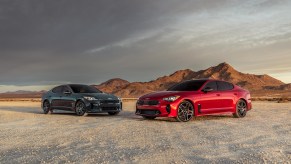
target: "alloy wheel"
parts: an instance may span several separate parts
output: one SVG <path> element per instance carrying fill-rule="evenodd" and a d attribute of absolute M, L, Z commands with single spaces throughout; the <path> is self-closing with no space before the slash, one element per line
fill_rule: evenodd
<path fill-rule="evenodd" d="M 246 103 L 243 101 L 239 101 L 237 105 L 237 107 L 238 113 L 240 117 L 244 117 L 246 114 L 247 106 L 246 108 Z"/>
<path fill-rule="evenodd" d="M 43 110 L 44 114 L 45 114 L 49 113 L 50 109 L 50 103 L 47 101 L 45 101 L 43 105 Z"/>
<path fill-rule="evenodd" d="M 78 103 L 77 101 L 76 108 L 76 114 L 79 116 L 83 116 L 85 113 L 86 112 L 85 105 L 83 102 L 79 101 Z"/>
<path fill-rule="evenodd" d="M 178 107 L 178 111 L 177 120 L 181 122 L 186 122 L 190 120 L 191 120 L 194 115 L 194 108 L 192 104 L 188 101 L 183 101 Z"/>

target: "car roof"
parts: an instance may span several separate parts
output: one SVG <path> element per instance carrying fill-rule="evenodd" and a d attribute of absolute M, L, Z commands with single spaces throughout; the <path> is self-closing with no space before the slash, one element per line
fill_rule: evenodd
<path fill-rule="evenodd" d="M 213 81 L 220 81 L 229 83 L 233 84 L 232 83 L 227 81 L 214 79 L 210 78 L 199 78 L 201 79 L 197 79 L 185 80 L 188 81 L 206 81 L 204 82 Z"/>
<path fill-rule="evenodd" d="M 53 89 L 57 87 L 67 86 L 71 87 L 72 86 L 89 86 L 91 85 L 81 84 L 61 84 L 63 85 L 59 85 L 52 88 Z"/>
<path fill-rule="evenodd" d="M 91 85 L 83 84 L 65 84 L 71 86 L 76 85 L 85 86 L 89 86 Z"/>
<path fill-rule="evenodd" d="M 215 79 L 202 78 L 200 79 L 196 79 L 186 80 L 182 82 L 191 81 L 215 81 Z"/>

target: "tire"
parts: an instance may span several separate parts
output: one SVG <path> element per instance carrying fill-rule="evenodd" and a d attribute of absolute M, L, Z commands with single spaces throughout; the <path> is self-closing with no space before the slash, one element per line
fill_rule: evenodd
<path fill-rule="evenodd" d="M 236 110 L 234 114 L 233 112 L 233 116 L 236 118 L 242 118 L 246 116 L 247 110 L 247 105 L 245 101 L 241 99 L 237 102 L 236 106 Z"/>
<path fill-rule="evenodd" d="M 86 112 L 86 108 L 84 107 L 86 107 L 84 102 L 80 101 L 79 100 L 76 104 L 75 109 L 75 113 L 79 116 L 83 116 Z"/>
<path fill-rule="evenodd" d="M 191 120 L 193 118 L 194 114 L 194 108 L 192 104 L 188 101 L 182 101 L 179 105 L 178 107 L 176 120 L 180 122 L 187 122 Z"/>
<path fill-rule="evenodd" d="M 50 104 L 48 100 L 45 100 L 42 107 L 43 111 L 44 114 L 48 114 L 52 112 L 52 110 L 50 106 Z"/>
<path fill-rule="evenodd" d="M 147 119 L 152 120 L 156 118 L 155 116 L 141 116 L 145 119 Z"/>
<path fill-rule="evenodd" d="M 108 112 L 109 115 L 115 115 L 119 114 L 119 112 Z"/>

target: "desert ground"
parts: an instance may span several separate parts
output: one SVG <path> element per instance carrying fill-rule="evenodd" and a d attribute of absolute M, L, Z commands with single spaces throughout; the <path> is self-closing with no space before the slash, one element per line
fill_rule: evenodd
<path fill-rule="evenodd" d="M 239 119 L 234 118 L 229 115 L 225 115 L 207 116 L 196 118 L 189 122 L 185 123 L 181 123 L 169 118 L 159 118 L 155 120 L 145 120 L 138 116 L 134 116 L 134 111 L 135 101 L 128 101 L 124 102 L 124 111 L 116 116 L 109 116 L 105 114 L 92 115 L 81 117 L 76 116 L 70 113 L 58 111 L 53 114 L 46 115 L 42 114 L 39 102 L 19 101 L 8 102 L 0 101 L 0 163 L 203 163 L 290 163 L 291 159 L 291 103 L 259 102 L 253 102 L 253 110 L 250 111 L 245 118 Z"/>

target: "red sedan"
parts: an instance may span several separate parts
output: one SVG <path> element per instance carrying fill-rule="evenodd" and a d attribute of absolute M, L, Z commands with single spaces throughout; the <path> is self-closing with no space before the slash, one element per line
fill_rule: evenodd
<path fill-rule="evenodd" d="M 241 118 L 246 116 L 247 111 L 251 110 L 252 106 L 250 92 L 236 85 L 223 81 L 208 79 L 201 79 L 199 80 L 191 80 L 182 82 L 170 88 L 166 91 L 155 92 L 143 96 L 138 99 L 136 106 L 136 114 L 142 116 L 146 119 L 153 119 L 157 117 L 173 117 L 182 122 L 186 122 L 190 120 L 195 116 L 200 116 L 212 114 L 225 113 L 232 113 L 234 117 Z"/>

